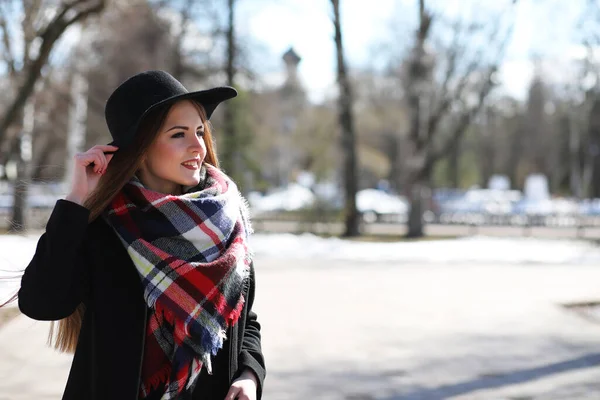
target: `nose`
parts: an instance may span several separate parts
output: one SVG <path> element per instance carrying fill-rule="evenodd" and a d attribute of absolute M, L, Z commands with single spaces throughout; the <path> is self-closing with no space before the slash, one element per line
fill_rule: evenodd
<path fill-rule="evenodd" d="M 203 138 L 196 135 L 193 135 L 193 137 L 190 141 L 188 145 L 190 150 L 194 152 L 201 152 L 204 146 L 204 142 Z"/>

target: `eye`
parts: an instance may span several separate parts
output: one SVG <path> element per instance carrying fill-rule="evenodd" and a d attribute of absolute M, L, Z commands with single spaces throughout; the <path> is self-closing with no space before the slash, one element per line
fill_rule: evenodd
<path fill-rule="evenodd" d="M 204 137 L 205 133 L 204 130 L 199 130 L 196 132 L 197 136 Z"/>
<path fill-rule="evenodd" d="M 174 134 L 170 137 L 174 138 L 177 138 L 184 137 L 185 133 L 183 132 L 178 132 Z"/>

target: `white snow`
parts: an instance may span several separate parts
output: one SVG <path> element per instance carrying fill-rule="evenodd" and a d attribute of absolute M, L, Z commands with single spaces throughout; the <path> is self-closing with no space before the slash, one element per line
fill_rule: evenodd
<path fill-rule="evenodd" d="M 365 212 L 372 211 L 378 214 L 407 214 L 409 209 L 409 204 L 404 198 L 389 194 L 383 191 L 375 189 L 365 189 L 358 192 L 356 197 L 357 209 L 361 212 Z"/>
<path fill-rule="evenodd" d="M 560 239 L 510 238 L 502 238 L 478 236 L 456 239 L 407 242 L 365 242 L 332 238 L 324 238 L 309 234 L 298 235 L 288 234 L 256 234 L 251 237 L 250 243 L 257 257 L 282 259 L 281 268 L 285 268 L 285 259 L 308 259 L 353 261 L 386 263 L 400 268 L 403 264 L 483 265 L 488 264 L 501 264 L 524 265 L 539 264 L 562 265 L 600 265 L 600 248 L 590 242 Z M 26 267 L 34 252 L 38 237 L 34 235 L 27 236 L 1 235 L 0 240 L 0 276 L 13 276 Z M 18 287 L 18 280 L 0 281 L 0 302 L 8 298 Z"/>
<path fill-rule="evenodd" d="M 455 239 L 408 242 L 366 242 L 347 240 L 336 238 L 323 238 L 308 234 L 301 235 L 283 234 L 259 234 L 252 237 L 251 244 L 257 255 L 281 258 L 313 258 L 337 260 L 346 260 L 400 263 L 475 264 L 591 264 L 600 263 L 600 248 L 589 242 L 562 239 L 558 240 L 527 238 L 500 238 L 479 236 Z"/>
<path fill-rule="evenodd" d="M 279 188 L 266 195 L 262 196 L 258 193 L 254 193 L 247 198 L 253 211 L 257 212 L 283 210 L 288 211 L 297 210 L 312 206 L 315 200 L 315 195 L 307 188 L 301 185 L 295 183 L 291 183 L 286 188 Z"/>
<path fill-rule="evenodd" d="M 313 206 L 315 202 L 319 199 L 329 202 L 333 206 L 341 206 L 335 193 L 335 189 L 330 185 L 315 186 L 316 194 L 304 185 L 292 183 L 285 187 L 277 188 L 272 190 L 264 196 L 257 192 L 253 192 L 248 196 L 248 200 L 254 212 L 272 211 L 292 211 Z M 405 198 L 387 193 L 377 189 L 366 189 L 356 192 L 357 209 L 361 212 L 374 212 L 378 214 L 406 214 L 409 208 L 409 204 Z"/>
<path fill-rule="evenodd" d="M 34 254 L 39 235 L 22 236 L 16 235 L 0 235 L 0 305 L 14 295 L 19 288 L 21 271 L 25 269 Z"/>

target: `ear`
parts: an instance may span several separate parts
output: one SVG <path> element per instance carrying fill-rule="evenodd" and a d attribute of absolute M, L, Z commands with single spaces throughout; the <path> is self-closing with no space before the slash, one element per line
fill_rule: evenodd
<path fill-rule="evenodd" d="M 143 173 L 147 168 L 146 162 L 147 162 L 146 158 L 147 157 L 143 156 L 134 175 L 138 177 L 140 176 L 140 172 Z"/>

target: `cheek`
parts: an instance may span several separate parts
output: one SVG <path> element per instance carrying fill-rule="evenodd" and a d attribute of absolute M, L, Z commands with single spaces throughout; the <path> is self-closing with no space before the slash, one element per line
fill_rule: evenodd
<path fill-rule="evenodd" d="M 157 170 L 162 170 L 172 168 L 173 163 L 181 158 L 181 149 L 174 145 L 169 143 L 163 143 L 163 144 L 155 148 L 150 152 L 151 162 L 152 166 Z"/>

